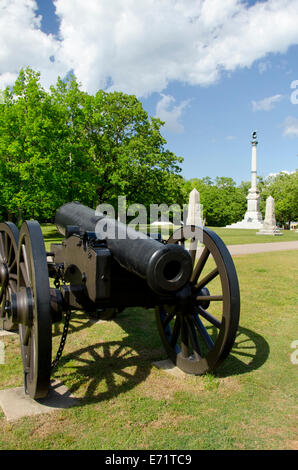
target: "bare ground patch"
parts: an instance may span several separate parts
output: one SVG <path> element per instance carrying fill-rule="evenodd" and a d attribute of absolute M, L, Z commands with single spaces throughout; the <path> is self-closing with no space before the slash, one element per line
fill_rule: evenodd
<path fill-rule="evenodd" d="M 204 385 L 203 381 L 195 380 L 200 378 L 196 377 L 177 378 L 167 374 L 166 372 L 160 372 L 152 371 L 150 375 L 138 386 L 138 389 L 143 396 L 145 396 L 160 400 L 161 399 L 170 399 L 174 398 L 175 393 L 180 392 L 185 392 L 196 393 L 204 391 Z"/>

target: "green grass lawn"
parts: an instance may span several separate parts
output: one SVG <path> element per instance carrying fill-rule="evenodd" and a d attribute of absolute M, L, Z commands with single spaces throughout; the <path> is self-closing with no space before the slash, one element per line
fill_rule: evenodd
<path fill-rule="evenodd" d="M 246 229 L 231 229 L 220 227 L 206 227 L 211 230 L 215 231 L 222 239 L 226 245 L 246 244 L 261 243 L 279 242 L 290 241 L 298 241 L 298 233 L 292 230 L 281 230 L 282 236 L 262 235 L 257 235 L 258 230 Z"/>
<path fill-rule="evenodd" d="M 115 321 L 94 323 L 78 313 L 74 313 L 63 357 L 53 377 L 66 385 L 77 399 L 77 407 L 10 422 L 0 413 L 0 449 L 149 449 L 153 450 L 228 449 L 298 449 L 297 418 L 297 375 L 298 365 L 291 362 L 292 342 L 298 340 L 297 317 L 297 277 L 298 251 L 286 251 L 262 254 L 239 256 L 235 259 L 241 289 L 241 314 L 239 332 L 231 355 L 215 373 L 200 377 L 188 376 L 184 379 L 174 377 L 152 366 L 152 362 L 166 357 L 158 335 L 153 312 L 138 308 L 125 310 Z M 23 377 L 18 337 L 4 337 L 6 363 L 0 366 L 0 389 L 21 386 Z M 53 350 L 58 347 L 62 325 L 54 327 Z"/>

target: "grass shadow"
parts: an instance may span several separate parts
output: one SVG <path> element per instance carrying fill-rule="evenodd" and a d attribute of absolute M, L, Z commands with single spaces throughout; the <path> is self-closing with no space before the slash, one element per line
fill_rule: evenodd
<path fill-rule="evenodd" d="M 58 239 L 62 241 L 65 238 L 58 230 L 55 225 L 49 224 L 42 224 L 41 229 L 42 227 L 43 238 L 46 240 L 51 240 L 52 242 L 56 242 L 57 238 Z"/>
<path fill-rule="evenodd" d="M 127 392 L 146 379 L 151 370 L 151 364 L 144 360 L 141 355 L 131 348 L 129 339 L 127 337 L 122 341 L 114 341 L 100 342 L 80 349 L 72 353 L 61 358 L 59 371 L 55 374 L 55 378 L 67 384 L 71 394 L 78 392 L 83 397 L 74 399 L 80 404 L 95 403 L 112 399 L 123 393 Z"/>
<path fill-rule="evenodd" d="M 148 317 L 148 313 L 141 309 L 127 309 L 126 314 L 121 314 L 113 320 L 128 334 L 122 340 L 97 342 L 77 350 L 61 358 L 55 377 L 65 383 L 71 392 L 83 397 L 75 400 L 82 404 L 98 402 L 112 399 L 123 393 L 127 392 L 145 380 L 151 372 L 153 361 L 164 359 L 166 355 L 159 337 L 157 326 L 155 330 L 155 319 Z M 265 339 L 257 333 L 244 327 L 239 327 L 236 339 L 230 355 L 214 372 L 215 376 L 220 378 L 247 373 L 259 368 L 266 362 L 270 351 L 269 345 Z M 76 315 L 77 325 L 71 327 L 73 332 L 93 324 L 92 320 L 80 322 L 79 315 Z M 148 318 L 148 322 L 144 324 L 144 318 Z"/>
<path fill-rule="evenodd" d="M 253 331 L 243 327 L 239 327 L 238 330 L 234 345 L 229 355 L 223 363 L 216 369 L 215 374 L 218 377 L 226 377 L 234 375 L 238 375 L 248 373 L 261 367 L 265 363 L 269 356 L 270 350 L 269 344 L 267 342 L 261 335 Z"/>
<path fill-rule="evenodd" d="M 93 325 L 96 321 L 90 317 L 86 316 L 86 313 L 77 311 L 72 311 L 71 316 L 71 321 L 70 319 L 68 334 L 72 334 L 89 327 Z M 53 337 L 60 336 L 61 336 L 63 330 L 64 322 L 64 318 L 63 321 L 58 323 L 54 323 L 53 326 L 52 335 Z M 86 320 L 87 317 L 87 322 Z"/>

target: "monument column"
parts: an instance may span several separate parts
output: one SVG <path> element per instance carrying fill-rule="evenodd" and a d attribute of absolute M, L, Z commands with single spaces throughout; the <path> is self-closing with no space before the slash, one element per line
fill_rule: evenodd
<path fill-rule="evenodd" d="M 251 172 L 251 188 L 255 190 L 256 192 L 257 188 L 257 145 L 258 143 L 256 139 L 254 140 L 252 140 L 252 153 Z M 255 132 L 253 135 L 254 136 Z"/>
<path fill-rule="evenodd" d="M 244 220 L 245 220 L 256 225 L 254 228 L 261 228 L 259 225 L 263 223 L 261 214 L 259 208 L 259 203 L 260 197 L 259 192 L 257 188 L 257 144 L 258 146 L 257 136 L 256 132 L 253 132 L 251 144 L 252 144 L 251 172 L 251 187 L 248 194 L 247 198 L 248 204 L 247 211 L 245 215 Z"/>
<path fill-rule="evenodd" d="M 258 143 L 257 138 L 257 133 L 253 131 L 251 145 L 252 143 L 251 169 L 251 186 L 248 193 L 247 198 L 247 210 L 245 214 L 244 219 L 242 221 L 226 226 L 229 228 L 239 228 L 262 229 L 263 223 L 262 216 L 259 209 L 259 203 L 260 197 L 259 192 L 257 188 L 257 147 Z"/>

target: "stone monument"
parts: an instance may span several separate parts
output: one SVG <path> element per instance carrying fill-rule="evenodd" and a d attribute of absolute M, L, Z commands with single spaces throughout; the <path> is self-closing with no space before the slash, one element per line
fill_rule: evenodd
<path fill-rule="evenodd" d="M 262 228 L 263 224 L 262 216 L 259 209 L 259 205 L 260 197 L 259 192 L 257 188 L 257 147 L 258 143 L 257 138 L 257 133 L 253 131 L 251 144 L 252 144 L 251 176 L 251 187 L 248 194 L 247 199 L 247 210 L 243 220 L 225 227 L 229 228 L 260 229 Z"/>
<path fill-rule="evenodd" d="M 194 188 L 190 193 L 189 198 L 188 212 L 187 216 L 186 225 L 192 225 L 203 226 L 202 211 L 202 206 L 200 203 L 200 195 L 198 191 Z"/>
<path fill-rule="evenodd" d="M 257 233 L 257 235 L 283 235 L 279 229 L 276 225 L 275 211 L 274 202 L 274 198 L 271 196 L 269 196 L 266 201 L 266 211 L 264 223 L 262 228 Z"/>

